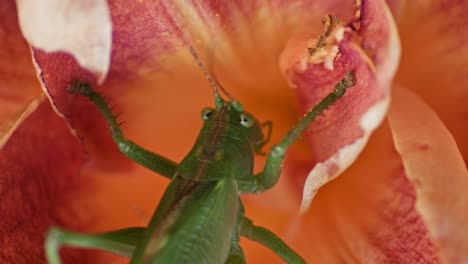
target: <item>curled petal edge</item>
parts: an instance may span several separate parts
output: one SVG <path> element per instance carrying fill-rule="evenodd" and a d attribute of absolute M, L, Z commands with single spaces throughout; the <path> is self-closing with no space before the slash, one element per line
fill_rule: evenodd
<path fill-rule="evenodd" d="M 306 213 L 318 189 L 344 172 L 347 168 L 353 164 L 366 145 L 372 132 L 381 124 L 387 112 L 390 100 L 389 95 L 381 101 L 370 108 L 361 119 L 360 126 L 364 130 L 364 135 L 360 138 L 356 139 L 356 141 L 341 148 L 331 157 L 326 161 L 317 163 L 313 169 L 309 172 L 304 185 L 302 200 L 300 209 L 301 213 Z"/>
<path fill-rule="evenodd" d="M 412 92 L 402 87 L 396 87 L 394 91 L 394 99 L 389 112 L 389 121 L 396 148 L 402 159 L 407 176 L 414 186 L 416 193 L 416 206 L 417 210 L 424 220 L 428 228 L 430 235 L 440 250 L 442 258 L 447 263 L 462 263 L 468 259 L 468 233 L 466 226 L 468 219 L 468 196 L 466 190 L 468 183 L 468 172 L 462 156 L 452 135 L 434 111 L 420 98 Z"/>

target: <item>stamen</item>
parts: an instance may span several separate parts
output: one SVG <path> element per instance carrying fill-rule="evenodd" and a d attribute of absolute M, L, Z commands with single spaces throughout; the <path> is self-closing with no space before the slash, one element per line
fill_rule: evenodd
<path fill-rule="evenodd" d="M 339 23 L 339 19 L 335 16 L 335 17 L 329 14 L 322 21 L 322 22 L 324 26 L 324 32 L 319 38 L 315 47 L 313 48 L 309 48 L 308 51 L 310 56 L 312 56 L 320 49 L 321 49 L 327 45 L 326 39 L 329 37 L 331 33 L 336 27 Z"/>

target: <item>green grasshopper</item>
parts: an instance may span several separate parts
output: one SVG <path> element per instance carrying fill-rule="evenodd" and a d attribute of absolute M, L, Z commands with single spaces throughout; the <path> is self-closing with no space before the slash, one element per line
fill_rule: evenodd
<path fill-rule="evenodd" d="M 97 234 L 86 234 L 73 232 L 57 228 L 51 228 L 47 235 L 45 247 L 47 258 L 50 264 L 60 264 L 59 250 L 62 245 L 68 246 L 100 249 L 131 258 L 131 264 L 182 263 L 218 264 L 223 263 L 246 263 L 245 256 L 239 244 L 240 236 L 253 240 L 270 249 L 288 263 L 305 263 L 304 259 L 272 232 L 255 224 L 245 216 L 240 194 L 261 193 L 275 186 L 279 178 L 285 153 L 317 116 L 344 95 L 346 89 L 354 85 L 354 74 L 350 72 L 335 86 L 333 91 L 309 111 L 269 152 L 262 172 L 253 175 L 254 154 L 260 154 L 262 148 L 269 140 L 271 133 L 271 122 L 261 123 L 250 114 L 246 112 L 241 104 L 228 94 L 215 78 L 211 76 L 203 66 L 194 49 L 189 49 L 208 80 L 214 92 L 215 108 L 206 108 L 202 110 L 201 117 L 204 123 L 192 149 L 180 163 L 176 163 L 160 155 L 149 151 L 126 139 L 115 117 L 104 99 L 87 84 L 74 80 L 69 87 L 71 93 L 79 92 L 93 102 L 104 117 L 110 129 L 113 139 L 123 154 L 143 166 L 170 179 L 169 184 L 147 227 L 135 227 Z M 220 96 L 219 89 L 230 99 L 226 100 Z M 268 128 L 266 137 L 263 132 L 264 126 Z"/>

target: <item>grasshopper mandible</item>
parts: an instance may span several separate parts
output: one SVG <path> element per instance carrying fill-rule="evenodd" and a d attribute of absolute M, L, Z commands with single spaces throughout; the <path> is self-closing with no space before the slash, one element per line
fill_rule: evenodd
<path fill-rule="evenodd" d="M 162 156 L 144 149 L 126 138 L 105 100 L 87 84 L 74 80 L 70 85 L 70 92 L 79 93 L 93 102 L 104 117 L 109 126 L 111 134 L 121 153 L 143 166 L 170 179 L 169 184 L 147 227 L 135 227 L 97 234 L 83 234 L 52 227 L 47 234 L 45 249 L 47 258 L 50 264 L 60 264 L 59 250 L 62 245 L 68 246 L 100 249 L 132 258 L 130 264 L 181 263 L 219 264 L 224 263 L 246 263 L 245 256 L 239 244 L 240 236 L 253 240 L 270 249 L 288 263 L 305 263 L 304 259 L 272 232 L 255 224 L 245 216 L 240 194 L 263 192 L 273 187 L 277 182 L 281 173 L 281 166 L 286 152 L 315 118 L 344 95 L 345 91 L 354 85 L 354 73 L 349 71 L 335 87 L 333 91 L 310 110 L 269 152 L 263 170 L 255 175 L 253 171 L 254 157 L 269 140 L 271 132 L 271 122 L 261 123 L 244 110 L 243 106 L 230 95 L 225 90 L 208 72 L 203 66 L 194 49 L 189 49 L 208 80 L 214 92 L 215 108 L 202 109 L 201 116 L 204 123 L 194 145 L 191 150 L 179 164 Z M 228 100 L 222 98 L 219 89 L 227 96 Z M 265 125 L 268 129 L 266 135 L 262 132 Z"/>

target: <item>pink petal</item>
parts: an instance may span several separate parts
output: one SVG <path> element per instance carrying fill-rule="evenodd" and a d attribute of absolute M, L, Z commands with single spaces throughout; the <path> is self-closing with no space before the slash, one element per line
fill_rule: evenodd
<path fill-rule="evenodd" d="M 107 2 L 103 0 L 69 1 L 55 0 L 42 1 L 26 0 L 17 0 L 19 22 L 24 36 L 33 47 L 49 52 L 64 51 L 72 54 L 81 66 L 96 74 L 99 84 L 103 82 L 108 72 L 110 63 L 112 29 Z"/>
<path fill-rule="evenodd" d="M 439 248 L 446 263 L 464 263 L 468 258 L 468 230 L 466 226 L 468 219 L 468 172 L 460 152 L 453 137 L 434 111 L 423 101 L 411 91 L 399 87 L 394 90 L 392 103 L 389 114 L 389 119 L 396 147 L 402 158 L 406 172 L 416 191 L 416 205 L 427 226 L 432 237 Z"/>
<path fill-rule="evenodd" d="M 82 69 L 73 58 L 66 54 L 62 53 L 52 53 L 48 54 L 39 50 L 33 50 L 33 58 L 36 63 L 39 79 L 50 100 L 55 111 L 68 122 L 69 122 L 73 131 L 82 141 L 86 149 L 93 164 L 102 169 L 119 169 L 128 168 L 130 162 L 121 156 L 115 144 L 111 139 L 109 131 L 106 124 L 94 105 L 83 96 L 70 94 L 66 89 L 72 79 L 79 79 L 83 81 L 88 81 L 96 86 L 92 74 Z"/>
<path fill-rule="evenodd" d="M 52 110 L 46 100 L 38 107 L 36 111 L 32 112 L 14 132 L 10 139 L 0 151 L 0 219 L 0 262 L 20 264 L 25 263 L 45 263 L 44 252 L 44 234 L 51 225 L 58 225 L 75 229 L 82 229 L 92 224 L 91 219 L 84 217 L 79 210 L 84 208 L 74 207 L 77 201 L 83 201 L 86 196 L 83 186 L 90 186 L 87 179 L 79 175 L 79 169 L 81 165 L 84 153 L 81 146 L 74 136 L 70 134 L 68 127 Z M 74 260 L 81 263 L 86 259 L 86 255 L 71 255 L 67 253 L 64 257 L 64 262 Z"/>
<path fill-rule="evenodd" d="M 45 100 L 45 96 L 41 96 L 34 100 L 28 105 L 20 112 L 14 115 L 10 115 L 8 119 L 3 119 L 2 126 L 0 130 L 0 149 L 5 145 L 10 138 L 14 132 L 31 113 L 35 111 L 40 104 Z"/>
<path fill-rule="evenodd" d="M 388 94 L 393 76 L 396 70 L 399 54 L 399 46 L 397 32 L 391 16 L 383 1 L 362 1 L 362 5 L 356 12 L 357 16 L 350 25 L 354 28 L 357 35 L 353 35 L 348 28 L 337 28 L 333 37 L 337 40 L 329 40 L 331 45 L 336 42 L 336 48 L 330 47 L 327 57 L 319 58 L 307 55 L 307 48 L 316 43 L 308 38 L 301 37 L 289 43 L 282 57 L 281 66 L 291 86 L 295 87 L 302 109 L 306 111 L 332 90 L 335 85 L 342 79 L 347 72 L 354 71 L 357 82 L 342 99 L 325 112 L 326 118 L 320 117 L 310 128 L 311 132 L 305 135 L 311 147 L 313 162 L 314 166 L 305 182 L 302 206 L 302 210 L 306 210 L 315 194 L 320 187 L 337 176 L 353 163 L 366 144 L 371 133 L 381 122 L 386 113 L 388 102 Z"/>

